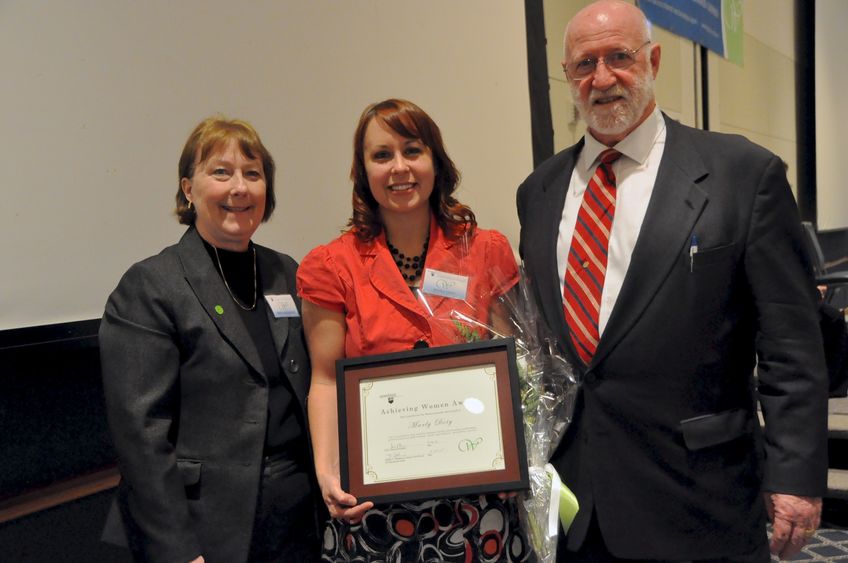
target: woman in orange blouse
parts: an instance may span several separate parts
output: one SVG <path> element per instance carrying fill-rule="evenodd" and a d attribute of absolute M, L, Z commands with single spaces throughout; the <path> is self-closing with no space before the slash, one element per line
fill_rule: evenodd
<path fill-rule="evenodd" d="M 424 111 L 409 101 L 390 99 L 365 108 L 354 136 L 353 183 L 353 213 L 346 232 L 328 244 L 314 249 L 303 261 L 298 272 L 298 289 L 303 301 L 303 320 L 313 368 L 308 408 L 316 468 L 323 497 L 331 517 L 324 534 L 323 561 L 470 561 L 505 562 L 533 560 L 531 549 L 519 526 L 516 500 L 503 495 L 483 495 L 374 506 L 372 502 L 357 503 L 357 499 L 340 488 L 335 369 L 336 359 L 457 343 L 464 339 L 456 325 L 446 319 L 452 310 L 489 324 L 496 322 L 491 313 L 494 299 L 515 284 L 519 274 L 507 239 L 498 232 L 479 229 L 472 211 L 453 197 L 460 176 L 445 150 L 438 127 Z M 424 277 L 456 275 L 468 278 L 466 293 L 452 297 L 434 295 Z"/>

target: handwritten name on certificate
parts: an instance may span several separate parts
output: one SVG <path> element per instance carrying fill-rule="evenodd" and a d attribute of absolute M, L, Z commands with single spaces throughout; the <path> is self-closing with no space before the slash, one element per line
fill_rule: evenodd
<path fill-rule="evenodd" d="M 495 365 L 491 364 L 406 375 L 365 379 L 360 382 L 360 399 L 362 419 L 363 469 L 364 485 L 483 471 L 501 470 L 505 468 Z"/>

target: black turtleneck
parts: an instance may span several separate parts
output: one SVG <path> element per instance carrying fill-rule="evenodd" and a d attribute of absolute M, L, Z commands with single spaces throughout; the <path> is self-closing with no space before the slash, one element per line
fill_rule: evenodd
<path fill-rule="evenodd" d="M 223 280 L 242 305 L 249 307 L 255 303 L 251 310 L 246 310 L 234 302 L 232 309 L 237 310 L 258 351 L 263 370 L 267 378 L 269 387 L 268 420 L 265 451 L 266 455 L 286 450 L 296 454 L 305 447 L 305 426 L 293 395 L 290 382 L 283 376 L 270 327 L 270 313 L 263 292 L 257 263 L 254 278 L 254 246 L 251 241 L 246 252 L 236 252 L 219 248 L 215 248 L 204 240 L 204 245 L 219 276 L 223 273 Z"/>

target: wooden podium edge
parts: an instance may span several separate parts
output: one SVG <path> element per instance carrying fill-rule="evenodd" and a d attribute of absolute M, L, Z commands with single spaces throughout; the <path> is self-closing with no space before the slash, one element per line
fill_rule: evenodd
<path fill-rule="evenodd" d="M 41 511 L 116 487 L 120 479 L 120 475 L 116 465 L 91 473 L 57 482 L 36 490 L 6 499 L 0 502 L 0 523 L 4 523 Z"/>

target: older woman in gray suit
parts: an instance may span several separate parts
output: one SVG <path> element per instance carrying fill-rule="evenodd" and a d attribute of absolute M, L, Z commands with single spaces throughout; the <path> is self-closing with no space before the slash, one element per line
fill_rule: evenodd
<path fill-rule="evenodd" d="M 180 222 L 190 226 L 177 244 L 131 267 L 108 300 L 100 330 L 101 361 L 108 416 L 122 477 L 116 499 L 121 518 L 113 511 L 104 536 L 114 536 L 119 521 L 136 560 L 160 562 L 312 561 L 319 553 L 313 493 L 315 489 L 305 414 L 310 368 L 301 329 L 300 303 L 295 290 L 296 261 L 250 241 L 259 224 L 270 217 L 274 208 L 274 162 L 253 128 L 245 122 L 213 118 L 202 121 L 191 134 L 180 157 L 176 212 Z"/>

